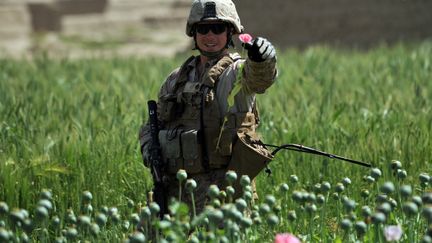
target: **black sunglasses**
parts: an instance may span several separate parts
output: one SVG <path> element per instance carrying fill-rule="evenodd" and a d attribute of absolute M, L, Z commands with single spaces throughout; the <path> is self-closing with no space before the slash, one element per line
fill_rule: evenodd
<path fill-rule="evenodd" d="M 223 33 L 227 28 L 226 24 L 220 23 L 218 24 L 200 24 L 196 25 L 195 30 L 196 28 L 197 33 L 204 35 L 208 33 L 210 30 L 211 32 L 217 35 Z"/>

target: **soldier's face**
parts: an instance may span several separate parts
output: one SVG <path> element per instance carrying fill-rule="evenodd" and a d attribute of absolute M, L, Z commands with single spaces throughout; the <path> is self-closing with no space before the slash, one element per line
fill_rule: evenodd
<path fill-rule="evenodd" d="M 219 22 L 210 22 L 206 23 L 201 23 L 196 26 L 196 40 L 198 48 L 203 51 L 210 52 L 215 52 L 219 51 L 226 46 L 227 40 L 227 28 L 226 24 Z"/>

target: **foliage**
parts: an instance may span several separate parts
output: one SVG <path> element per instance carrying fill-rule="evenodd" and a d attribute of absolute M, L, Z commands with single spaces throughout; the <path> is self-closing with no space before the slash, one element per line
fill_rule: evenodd
<path fill-rule="evenodd" d="M 260 130 L 267 144 L 298 143 L 348 157 L 372 163 L 381 173 L 339 161 L 293 152 L 280 152 L 270 166 L 273 172 L 270 178 L 263 172 L 257 179 L 257 186 L 260 197 L 258 212 L 268 195 L 274 195 L 277 207 L 270 210 L 279 217 L 262 218 L 263 224 L 254 224 L 246 237 L 251 241 L 268 241 L 273 239 L 276 232 L 291 232 L 308 241 L 326 238 L 330 241 L 355 239 L 364 227 L 359 221 L 367 222 L 363 240 L 372 242 L 379 237 L 383 240 L 384 234 L 382 230 L 385 225 L 403 225 L 403 241 L 420 240 L 426 232 L 428 222 L 421 214 L 429 209 L 428 203 L 419 204 L 422 198 L 430 190 L 432 114 L 431 110 L 432 92 L 432 43 L 425 42 L 414 45 L 405 44 L 378 47 L 369 51 L 337 50 L 323 46 L 313 47 L 303 50 L 286 50 L 278 55 L 279 76 L 276 83 L 263 95 L 258 96 L 261 118 Z M 162 82 L 172 69 L 182 63 L 183 55 L 172 60 L 146 59 L 107 59 L 53 60 L 43 55 L 33 60 L 18 60 L 0 59 L 0 197 L 13 213 L 13 208 L 28 209 L 29 217 L 45 217 L 46 210 L 37 207 L 43 188 L 50 188 L 55 214 L 59 218 L 63 236 L 74 235 L 73 228 L 67 228 L 66 219 L 70 212 L 82 212 L 82 191 L 92 191 L 91 205 L 95 209 L 89 218 L 80 218 L 86 224 L 96 222 L 96 215 L 107 205 L 118 208 L 123 219 L 146 205 L 146 193 L 151 187 L 150 173 L 142 164 L 137 137 L 140 125 L 146 118 L 146 100 L 155 98 Z M 125 232 L 120 227 L 103 231 L 107 239 L 122 239 L 133 233 L 131 225 Z M 40 240 L 46 233 L 38 231 L 29 236 Z M 285 194 L 280 194 L 279 187 L 283 182 L 289 186 Z M 367 210 L 362 206 L 370 207 L 370 218 L 362 216 Z M 127 206 L 130 200 L 137 202 L 132 209 Z M 322 191 L 323 185 L 330 186 L 326 193 Z M 49 217 L 55 216 L 48 209 Z M 51 229 L 47 235 L 55 235 Z"/>

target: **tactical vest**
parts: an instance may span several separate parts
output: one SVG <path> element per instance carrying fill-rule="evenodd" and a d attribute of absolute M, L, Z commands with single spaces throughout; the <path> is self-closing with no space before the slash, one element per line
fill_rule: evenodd
<path fill-rule="evenodd" d="M 205 73 L 202 82 L 195 82 L 188 79 L 191 69 L 188 64 L 192 61 L 194 57 L 189 58 L 180 68 L 178 77 L 174 84 L 174 91 L 159 98 L 159 116 L 165 126 L 159 133 L 159 139 L 162 149 L 163 158 L 167 165 L 169 173 L 175 173 L 180 169 L 185 169 L 189 174 L 202 173 L 217 168 L 226 168 L 231 159 L 233 146 L 238 138 L 236 133 L 240 131 L 254 134 L 258 121 L 258 114 L 254 108 L 254 112 L 225 113 L 227 120 L 223 123 L 225 117 L 221 117 L 220 107 L 215 96 L 219 78 L 224 71 L 236 61 L 235 56 L 226 55 Z"/>

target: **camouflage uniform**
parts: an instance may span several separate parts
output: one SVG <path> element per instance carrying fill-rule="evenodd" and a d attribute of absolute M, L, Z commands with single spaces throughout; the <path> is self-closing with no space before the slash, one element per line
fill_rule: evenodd
<path fill-rule="evenodd" d="M 237 138 L 236 133 L 241 130 L 253 132 L 258 124 L 258 115 L 256 109 L 256 94 L 264 93 L 273 83 L 277 74 L 276 67 L 276 57 L 260 62 L 255 62 L 250 59 L 242 59 L 237 53 L 229 54 L 225 51 L 215 58 L 211 58 L 204 66 L 204 70 L 199 70 L 200 62 L 200 57 L 191 57 L 180 67 L 174 70 L 163 83 L 158 96 L 158 112 L 162 127 L 159 137 L 162 149 L 164 160 L 168 165 L 168 170 L 170 179 L 167 197 L 178 197 L 178 183 L 176 179 L 176 173 L 178 169 L 186 169 L 189 178 L 195 179 L 198 186 L 195 193 L 195 202 L 198 213 L 202 211 L 206 201 L 207 189 L 212 184 L 216 184 L 223 190 L 226 170 L 232 154 L 232 147 Z M 144 160 L 146 163 L 148 145 L 150 141 L 149 125 L 145 124 L 141 127 L 139 135 Z M 240 70 L 242 70 L 241 89 L 234 98 L 234 103 L 233 107 L 228 107 L 228 98 L 233 88 Z M 190 195 L 183 195 L 183 200 L 191 206 Z M 198 141 L 200 132 L 196 131 L 201 131 L 204 135 L 204 141 Z M 188 21 L 187 31 L 188 35 L 192 27 Z M 201 149 L 194 149 L 197 145 Z M 223 123 L 226 117 L 228 122 Z M 224 2 L 231 0 L 218 0 Z M 202 120 L 201 124 L 197 120 Z"/>

